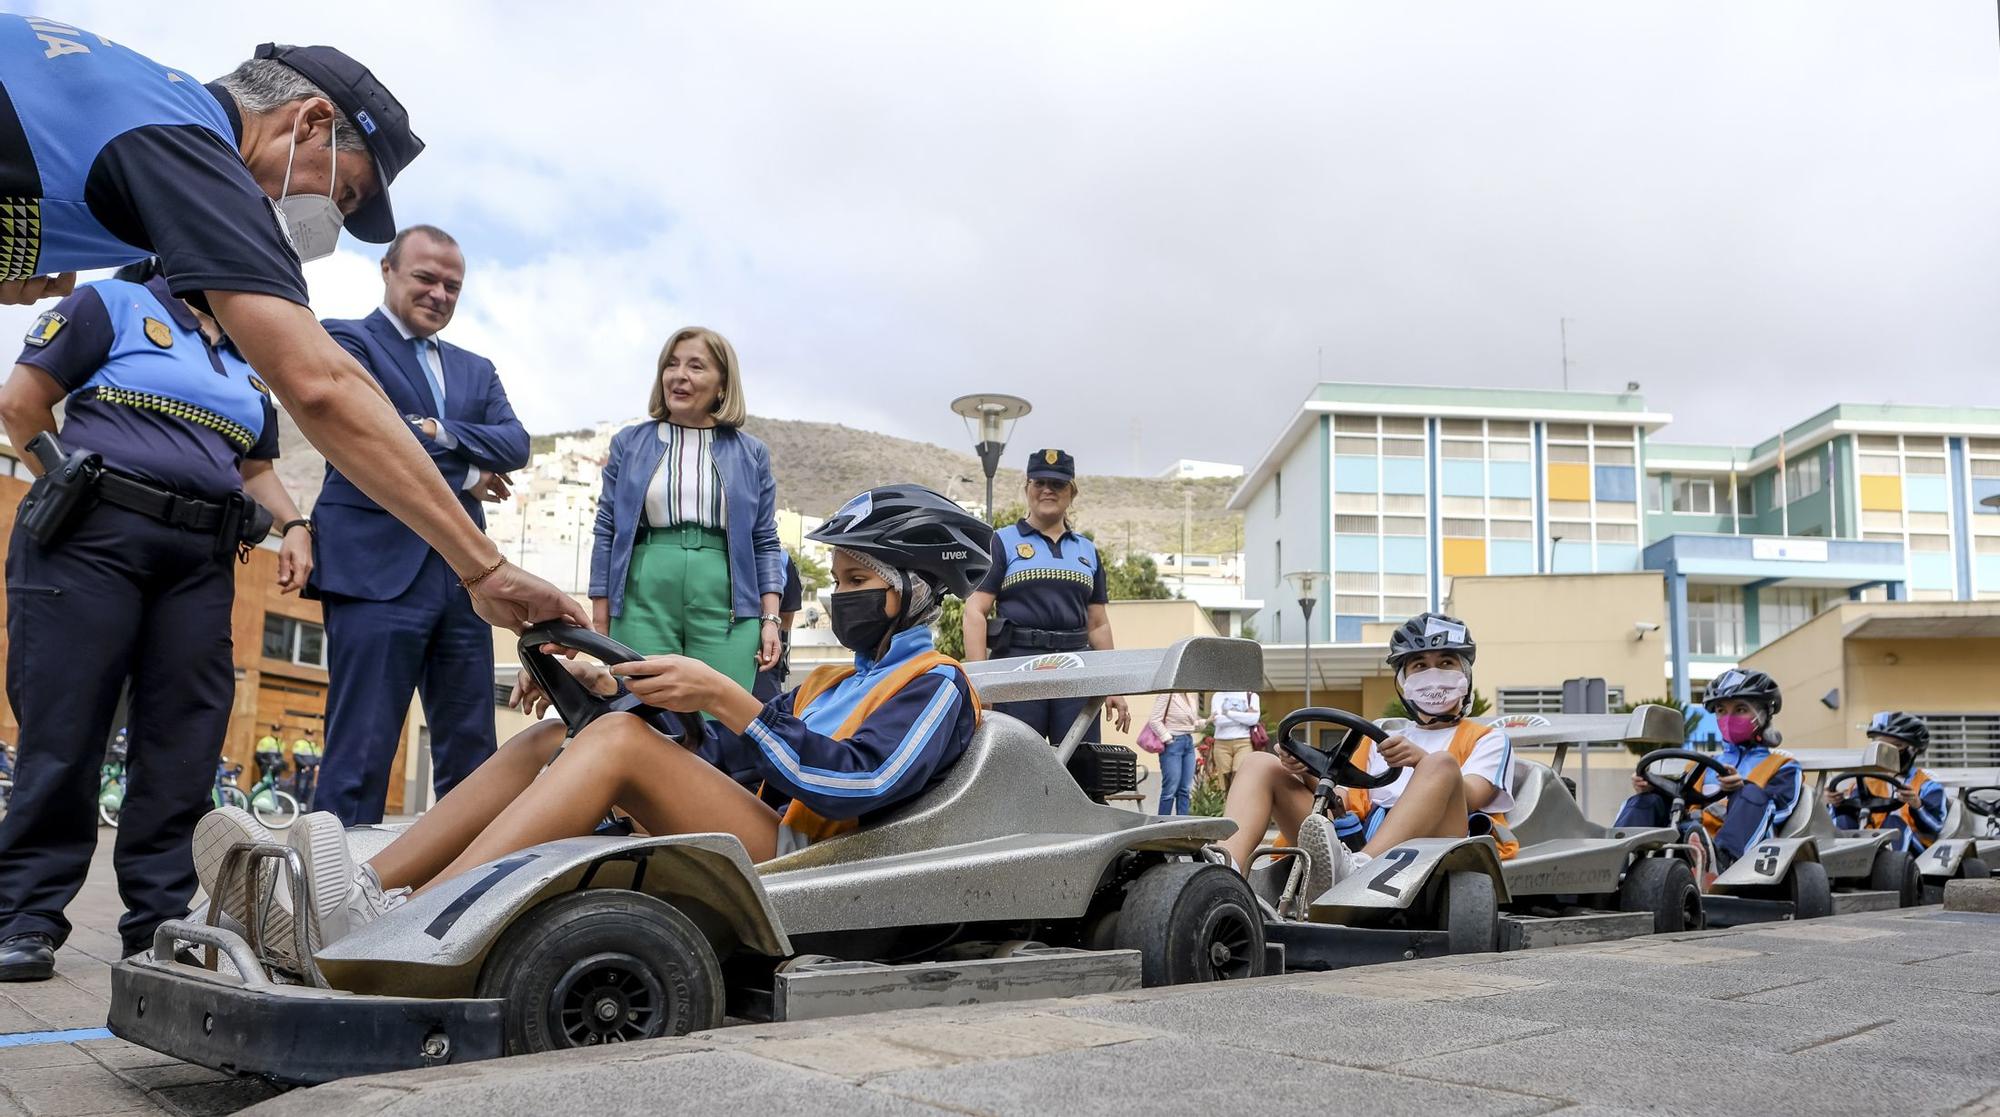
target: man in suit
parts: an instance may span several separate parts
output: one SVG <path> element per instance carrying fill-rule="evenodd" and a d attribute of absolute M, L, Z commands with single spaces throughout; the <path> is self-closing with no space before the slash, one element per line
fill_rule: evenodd
<path fill-rule="evenodd" d="M 434 787 L 440 798 L 495 751 L 492 628 L 474 613 L 467 592 L 436 551 L 330 466 L 314 512 L 317 556 L 311 586 L 323 604 L 331 664 L 326 737 L 316 803 L 350 826 L 381 821 L 402 723 L 414 689 L 421 696 L 430 728 Z M 452 317 L 463 280 L 464 262 L 454 239 L 434 226 L 416 225 L 399 232 L 381 263 L 385 291 L 383 307 L 361 320 L 326 320 L 327 332 L 373 374 L 474 521 L 485 528 L 480 500 L 498 501 L 508 494 L 506 473 L 529 462 L 529 435 L 516 418 L 491 361 L 436 338 Z"/>

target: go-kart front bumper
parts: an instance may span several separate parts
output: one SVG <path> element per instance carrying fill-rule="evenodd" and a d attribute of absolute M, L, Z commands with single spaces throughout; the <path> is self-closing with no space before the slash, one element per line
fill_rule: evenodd
<path fill-rule="evenodd" d="M 183 1060 L 226 1072 L 258 1076 L 286 1084 L 310 1085 L 346 1077 L 491 1059 L 504 1054 L 501 1001 L 480 999 L 429 999 L 363 995 L 270 982 L 244 939 L 224 929 L 183 921 L 170 921 L 159 929 L 152 957 L 138 955 L 113 966 L 109 1028 L 118 1037 Z M 238 974 L 213 971 L 173 960 L 176 942 L 216 948 Z"/>

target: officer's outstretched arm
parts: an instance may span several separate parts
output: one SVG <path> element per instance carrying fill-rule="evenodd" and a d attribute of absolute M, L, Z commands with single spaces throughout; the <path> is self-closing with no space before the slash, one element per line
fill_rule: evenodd
<path fill-rule="evenodd" d="M 589 618 L 573 600 L 543 580 L 506 564 L 499 550 L 468 517 L 371 375 L 329 336 L 307 308 L 278 297 L 244 292 L 208 291 L 208 299 L 217 319 L 251 365 L 266 379 L 306 436 L 342 474 L 436 549 L 462 580 L 470 582 L 474 608 L 489 622 L 518 631 L 536 622 L 558 619 L 586 625 Z"/>

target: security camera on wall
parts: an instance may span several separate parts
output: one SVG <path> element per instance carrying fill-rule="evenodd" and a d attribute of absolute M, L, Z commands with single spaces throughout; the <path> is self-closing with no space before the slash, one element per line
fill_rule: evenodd
<path fill-rule="evenodd" d="M 1646 621 L 1636 621 L 1633 626 L 1635 631 L 1634 641 L 1642 641 L 1647 633 L 1658 631 L 1661 627 L 1658 623 Z"/>

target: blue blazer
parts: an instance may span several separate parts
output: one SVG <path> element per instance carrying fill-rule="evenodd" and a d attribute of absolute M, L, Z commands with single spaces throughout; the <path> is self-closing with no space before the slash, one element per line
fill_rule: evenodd
<path fill-rule="evenodd" d="M 724 487 L 727 544 L 733 615 L 739 619 L 762 616 L 762 593 L 781 593 L 784 585 L 784 553 L 775 522 L 775 483 L 766 446 L 757 439 L 734 428 L 718 428 L 712 445 L 715 466 Z M 602 473 L 602 491 L 597 505 L 588 596 L 609 598 L 610 615 L 620 617 L 636 532 L 643 518 L 645 494 L 665 454 L 657 420 L 647 420 L 622 429 L 613 437 Z"/>
<path fill-rule="evenodd" d="M 330 465 L 312 514 L 315 522 L 315 564 L 308 590 L 371 600 L 391 600 L 412 586 L 431 547 Z M 445 394 L 445 415 L 435 417 L 457 442 L 454 448 L 417 437 L 474 522 L 484 529 L 484 515 L 479 501 L 463 490 L 472 469 L 503 472 L 524 468 L 529 462 L 529 436 L 512 409 L 491 361 L 439 339 Z M 379 309 L 362 320 L 325 320 L 326 331 L 376 377 L 398 413 L 430 416 L 436 408 L 414 348 Z"/>

